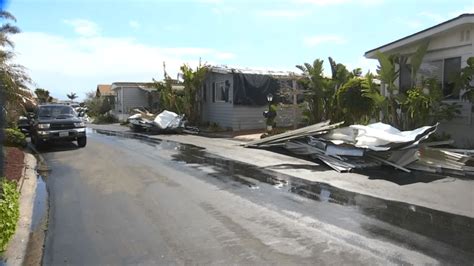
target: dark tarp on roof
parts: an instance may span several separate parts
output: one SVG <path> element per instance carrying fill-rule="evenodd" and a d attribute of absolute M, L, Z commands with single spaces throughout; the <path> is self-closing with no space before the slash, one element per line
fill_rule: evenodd
<path fill-rule="evenodd" d="M 267 96 L 270 92 L 276 101 L 277 99 L 277 95 L 279 88 L 279 82 L 274 78 L 268 75 L 254 74 L 250 74 L 234 73 L 233 82 L 233 100 L 234 105 L 245 105 L 262 106 L 268 104 L 267 100 Z"/>

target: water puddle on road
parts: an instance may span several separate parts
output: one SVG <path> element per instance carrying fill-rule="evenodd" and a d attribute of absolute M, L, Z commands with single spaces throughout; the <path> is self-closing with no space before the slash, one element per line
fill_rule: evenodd
<path fill-rule="evenodd" d="M 38 175 L 37 181 L 37 185 L 35 195 L 36 195 L 34 200 L 33 207 L 32 222 L 31 227 L 31 231 L 36 231 L 41 224 L 47 214 L 48 206 L 48 194 L 45 181 L 41 175 Z"/>
<path fill-rule="evenodd" d="M 292 194 L 296 194 L 305 198 L 328 204 L 333 204 L 354 210 L 363 215 L 441 242 L 457 248 L 466 254 L 468 260 L 474 258 L 474 219 L 467 217 L 448 213 L 406 203 L 386 200 L 340 189 L 324 183 L 313 182 L 297 178 L 267 169 L 221 157 L 208 153 L 205 149 L 191 145 L 182 144 L 171 141 L 155 139 L 142 134 L 104 131 L 97 131 L 97 133 L 113 136 L 137 139 L 149 145 L 157 145 L 161 149 L 171 149 L 176 151 L 172 156 L 173 162 L 179 162 L 191 167 L 197 167 L 201 169 L 212 169 L 208 175 L 224 181 L 228 179 L 239 183 L 252 189 L 258 189 L 261 183 L 271 185 L 275 190 L 286 191 Z M 407 242 L 402 236 L 381 227 L 367 226 L 362 228 L 370 235 L 395 239 L 401 243 Z M 423 250 L 423 244 L 416 246 Z M 426 246 L 425 252 L 430 252 Z M 337 217 L 341 219 L 346 217 Z"/>

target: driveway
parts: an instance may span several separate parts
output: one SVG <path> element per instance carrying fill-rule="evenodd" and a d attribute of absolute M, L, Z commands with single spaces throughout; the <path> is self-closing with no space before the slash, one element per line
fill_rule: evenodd
<path fill-rule="evenodd" d="M 79 149 L 73 144 L 58 145 L 42 152 L 51 170 L 46 179 L 50 198 L 49 221 L 43 258 L 43 265 L 73 264 L 94 265 L 155 264 L 260 264 L 298 264 L 359 264 L 367 265 L 392 263 L 433 264 L 441 263 L 470 264 L 474 259 L 473 219 L 413 205 L 384 200 L 343 190 L 324 184 L 297 179 L 283 174 L 214 155 L 199 147 L 168 141 L 145 141 L 89 132 L 87 148 Z"/>

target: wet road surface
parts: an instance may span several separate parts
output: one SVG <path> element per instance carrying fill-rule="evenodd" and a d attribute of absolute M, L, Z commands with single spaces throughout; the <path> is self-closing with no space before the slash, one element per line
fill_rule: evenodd
<path fill-rule="evenodd" d="M 473 219 L 397 202 L 391 202 L 345 191 L 323 184 L 305 181 L 215 156 L 198 147 L 166 141 L 149 141 L 111 136 L 90 132 L 87 148 L 79 149 L 73 144 L 58 145 L 42 152 L 51 171 L 46 178 L 50 199 L 48 228 L 43 259 L 43 265 L 74 264 L 261 264 L 359 264 L 363 265 L 392 264 L 462 264 L 471 265 L 474 260 L 474 236 Z"/>

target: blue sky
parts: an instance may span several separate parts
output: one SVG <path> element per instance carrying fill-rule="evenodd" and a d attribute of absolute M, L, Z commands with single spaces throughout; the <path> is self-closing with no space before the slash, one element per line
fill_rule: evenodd
<path fill-rule="evenodd" d="M 350 68 L 361 67 L 365 71 L 376 69 L 376 62 L 362 58 L 364 52 L 464 13 L 474 13 L 474 4 L 472 0 L 425 0 L 278 0 L 274 1 L 222 0 L 84 0 L 17 0 L 7 3 L 7 10 L 17 17 L 22 33 L 15 37 L 17 56 L 16 61 L 26 66 L 37 87 L 49 89 L 54 97 L 64 99 L 67 92 L 76 92 L 82 98 L 86 92 L 95 90 L 97 84 L 105 84 L 117 81 L 149 81 L 162 78 L 164 60 L 170 74 L 175 76 L 181 64 L 187 63 L 193 66 L 201 60 L 210 64 L 263 69 L 298 71 L 294 66 L 320 58 L 325 60 L 325 67 L 328 72 L 327 57 L 331 56 L 338 62 L 346 64 Z"/>

